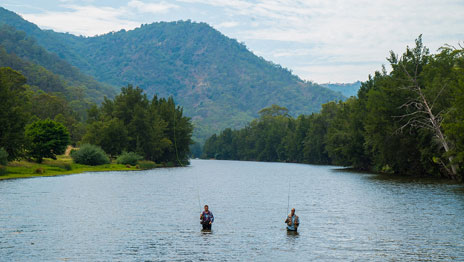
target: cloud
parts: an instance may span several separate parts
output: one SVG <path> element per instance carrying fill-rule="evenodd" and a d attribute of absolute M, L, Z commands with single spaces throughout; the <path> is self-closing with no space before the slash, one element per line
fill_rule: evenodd
<path fill-rule="evenodd" d="M 171 10 L 172 9 L 179 8 L 179 6 L 178 5 L 170 4 L 165 2 L 157 3 L 145 3 L 141 1 L 137 0 L 131 0 L 127 5 L 132 8 L 136 8 L 138 12 L 144 13 L 154 13 L 152 14 L 161 13 L 165 13 Z"/>
<path fill-rule="evenodd" d="M 121 18 L 127 13 L 124 9 L 108 7 L 85 6 L 71 5 L 65 6 L 68 11 L 48 12 L 33 14 L 21 14 L 27 20 L 32 21 L 42 27 L 62 32 L 67 32 L 80 35 L 90 36 L 112 31 L 117 31 L 121 29 L 132 29 L 140 25 L 140 23 Z"/>
<path fill-rule="evenodd" d="M 228 21 L 230 22 L 223 22 L 219 24 L 218 24 L 214 27 L 221 28 L 231 28 L 236 27 L 240 25 L 238 22 L 232 21 Z"/>
<path fill-rule="evenodd" d="M 314 76 L 318 76 L 318 83 L 329 83 L 327 82 L 338 83 L 354 82 L 360 79 L 363 81 L 367 80 L 369 74 L 373 74 L 377 69 L 377 71 L 381 69 L 381 64 L 374 68 L 370 65 L 362 65 L 350 64 L 346 65 L 332 64 L 326 65 L 320 65 L 297 67 L 294 68 L 293 73 L 298 75 L 304 79 L 310 80 L 314 78 Z"/>
<path fill-rule="evenodd" d="M 137 20 L 137 14 L 144 13 L 156 14 L 169 12 L 172 9 L 179 8 L 176 5 L 164 2 L 154 3 L 147 3 L 137 0 L 131 0 L 125 5 L 118 7 L 99 6 L 87 4 L 83 5 L 77 5 L 74 0 L 60 0 L 64 3 L 60 6 L 66 11 L 44 11 L 37 13 L 23 13 L 22 15 L 25 19 L 33 22 L 46 29 L 51 29 L 62 32 L 68 32 L 78 35 L 91 36 L 106 33 L 112 31 L 118 31 L 122 29 L 132 29 L 140 25 L 143 22 Z M 94 2 L 93 0 L 84 1 L 88 3 Z"/>

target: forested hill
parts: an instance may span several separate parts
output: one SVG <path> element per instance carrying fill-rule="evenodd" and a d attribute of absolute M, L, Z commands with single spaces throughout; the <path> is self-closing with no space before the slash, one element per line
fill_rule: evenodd
<path fill-rule="evenodd" d="M 0 67 L 10 67 L 23 73 L 28 80 L 28 84 L 36 87 L 48 93 L 60 93 L 65 96 L 70 100 L 84 100 L 88 102 L 100 103 L 104 96 L 112 98 L 117 94 L 117 88 L 110 85 L 98 82 L 93 78 L 80 72 L 79 69 L 73 66 L 66 61 L 60 58 L 55 54 L 49 52 L 37 44 L 35 39 L 26 35 L 23 31 L 18 31 L 14 27 L 0 23 Z"/>
<path fill-rule="evenodd" d="M 319 111 L 323 103 L 344 98 L 340 94 L 310 82 L 306 82 L 294 75 L 290 71 L 256 56 L 242 44 L 225 36 L 205 23 L 179 22 L 163 22 L 144 25 L 134 30 L 114 32 L 94 37 L 82 37 L 40 29 L 14 13 L 0 8 L 0 23 L 6 23 L 36 38 L 39 44 L 98 80 L 111 84 L 121 86 L 132 83 L 144 89 L 150 97 L 155 94 L 164 97 L 172 95 L 177 103 L 183 106 L 187 115 L 192 117 L 196 126 L 196 137 L 201 139 L 226 127 L 239 127 L 256 117 L 259 110 L 272 104 L 277 104 L 288 107 L 292 115 Z"/>
<path fill-rule="evenodd" d="M 334 91 L 339 92 L 345 96 L 347 97 L 356 96 L 361 86 L 361 82 L 359 81 L 355 81 L 357 82 L 349 83 L 329 83 L 321 84 L 321 85 L 330 89 Z"/>

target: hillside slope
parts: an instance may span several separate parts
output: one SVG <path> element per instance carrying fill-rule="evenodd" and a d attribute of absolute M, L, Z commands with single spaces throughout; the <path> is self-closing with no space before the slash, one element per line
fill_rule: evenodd
<path fill-rule="evenodd" d="M 323 86 L 332 90 L 336 92 L 340 92 L 342 94 L 347 97 L 356 96 L 357 96 L 358 91 L 361 86 L 361 82 L 359 81 L 355 81 L 357 82 L 349 83 L 329 83 L 321 84 L 321 86 Z"/>
<path fill-rule="evenodd" d="M 226 127 L 238 128 L 243 126 L 257 116 L 258 111 L 273 104 L 287 107 L 292 115 L 305 114 L 319 111 L 322 103 L 345 98 L 341 94 L 310 82 L 305 82 L 286 69 L 256 56 L 242 44 L 225 36 L 205 23 L 179 22 L 163 22 L 143 25 L 139 28 L 129 31 L 122 30 L 95 37 L 81 37 L 40 29 L 15 14 L 4 9 L 0 9 L 0 23 L 6 23 L 36 38 L 39 44 L 98 80 L 114 85 L 122 86 L 130 83 L 141 87 L 151 96 L 155 94 L 165 97 L 172 95 L 178 104 L 182 105 L 187 115 L 192 117 L 196 126 L 195 137 L 200 140 Z"/>
<path fill-rule="evenodd" d="M 65 95 L 72 96 L 77 92 L 81 93 L 82 98 L 92 102 L 98 103 L 102 101 L 104 96 L 113 97 L 117 94 L 117 89 L 111 85 L 98 82 L 93 78 L 80 72 L 80 70 L 59 57 L 55 54 L 49 52 L 37 44 L 35 39 L 26 35 L 23 31 L 18 31 L 14 27 L 0 23 L 0 66 L 7 66 L 22 72 L 27 78 L 29 84 L 35 85 L 45 92 L 59 92 Z"/>

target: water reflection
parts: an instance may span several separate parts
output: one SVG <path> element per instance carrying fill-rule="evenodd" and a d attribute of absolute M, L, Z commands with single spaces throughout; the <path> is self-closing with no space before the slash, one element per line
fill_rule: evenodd
<path fill-rule="evenodd" d="M 296 237 L 300 236 L 299 235 L 298 231 L 295 231 L 287 230 L 287 236 Z"/>

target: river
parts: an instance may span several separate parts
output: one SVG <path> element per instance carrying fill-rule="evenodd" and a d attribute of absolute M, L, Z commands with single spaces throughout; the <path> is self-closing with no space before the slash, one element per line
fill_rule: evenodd
<path fill-rule="evenodd" d="M 108 172 L 0 181 L 0 261 L 292 261 L 415 261 L 464 261 L 464 191 L 462 185 L 424 181 L 381 179 L 376 175 L 344 171 L 335 167 L 298 164 L 203 160 L 193 160 L 190 167 L 131 172 Z M 284 222 L 287 212 L 289 195 L 291 207 L 295 207 L 301 223 L 298 235 L 287 234 Z M 201 232 L 199 222 L 200 206 L 208 204 L 215 217 L 212 233 Z"/>

